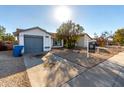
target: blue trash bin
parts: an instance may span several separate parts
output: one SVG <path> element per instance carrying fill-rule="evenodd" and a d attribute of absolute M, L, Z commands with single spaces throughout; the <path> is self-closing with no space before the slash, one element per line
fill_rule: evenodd
<path fill-rule="evenodd" d="M 21 52 L 24 46 L 20 45 L 14 45 L 13 50 L 13 56 L 16 57 L 20 57 L 22 55 Z"/>

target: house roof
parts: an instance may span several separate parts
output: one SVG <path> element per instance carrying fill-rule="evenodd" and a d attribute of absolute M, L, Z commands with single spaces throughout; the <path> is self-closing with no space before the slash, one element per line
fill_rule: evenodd
<path fill-rule="evenodd" d="M 92 38 L 86 33 L 83 34 L 86 35 L 91 39 L 94 39 Z"/>
<path fill-rule="evenodd" d="M 20 35 L 19 34 L 19 33 L 24 32 L 29 30 L 38 29 L 45 32 L 46 33 L 51 35 L 52 34 L 43 29 L 39 27 L 33 27 L 31 28 L 25 29 L 21 29 L 17 28 L 16 30 L 17 31 L 12 33 L 16 36 Z"/>
<path fill-rule="evenodd" d="M 38 27 L 34 27 L 26 29 L 21 29 L 17 28 L 16 30 L 17 31 L 12 33 L 16 36 L 20 35 L 19 34 L 19 33 L 24 32 L 29 30 L 38 29 L 45 32 L 46 33 L 47 33 L 53 37 L 51 38 L 56 38 L 56 33 L 50 33 L 43 29 L 37 26 Z M 91 39 L 92 39 L 87 33 L 83 33 L 83 34 L 80 35 L 82 36 L 86 35 Z"/>
<path fill-rule="evenodd" d="M 79 36 L 82 36 L 87 35 L 91 40 L 92 38 L 86 33 L 84 33 Z M 52 38 L 56 38 L 56 33 L 51 33 Z"/>

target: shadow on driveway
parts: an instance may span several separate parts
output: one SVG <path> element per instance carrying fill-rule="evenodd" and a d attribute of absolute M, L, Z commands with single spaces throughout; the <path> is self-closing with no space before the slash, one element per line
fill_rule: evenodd
<path fill-rule="evenodd" d="M 70 80 L 63 85 L 61 86 L 68 87 L 123 87 L 124 85 L 124 67 L 115 63 L 113 63 L 110 61 L 105 61 L 105 62 L 100 64 L 93 68 L 88 70 L 87 71 L 82 73 L 76 77 Z"/>

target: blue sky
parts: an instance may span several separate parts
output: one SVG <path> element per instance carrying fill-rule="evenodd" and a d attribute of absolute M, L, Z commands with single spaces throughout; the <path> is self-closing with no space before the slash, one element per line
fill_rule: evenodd
<path fill-rule="evenodd" d="M 37 26 L 41 27 L 41 28 L 45 29 L 50 32 L 56 32 L 56 30 L 60 25 L 62 23 L 57 22 L 57 21 L 54 17 L 54 11 L 57 6 L 47 6 L 43 5 L 39 6 L 28 6 L 30 5 L 24 6 L 2 6 L 1 4 L 0 9 L 0 25 L 2 25 L 5 27 L 6 27 L 7 32 L 13 32 L 17 29 L 15 28 L 21 28 L 23 29 L 32 27 Z M 85 30 L 85 32 L 92 36 L 95 32 L 99 34 L 104 31 L 115 31 L 119 28 L 123 28 L 124 26 L 124 6 L 106 6 L 108 5 L 104 6 L 89 6 L 85 5 L 79 6 L 80 5 L 76 5 L 74 6 L 68 6 L 70 9 L 72 13 L 72 18 L 71 18 L 74 22 L 79 24 L 83 26 Z"/>

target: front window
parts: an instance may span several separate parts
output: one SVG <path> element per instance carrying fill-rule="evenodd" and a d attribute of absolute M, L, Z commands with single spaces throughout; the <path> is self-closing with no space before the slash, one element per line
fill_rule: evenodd
<path fill-rule="evenodd" d="M 53 39 L 53 46 L 62 46 L 62 44 L 61 40 Z"/>

